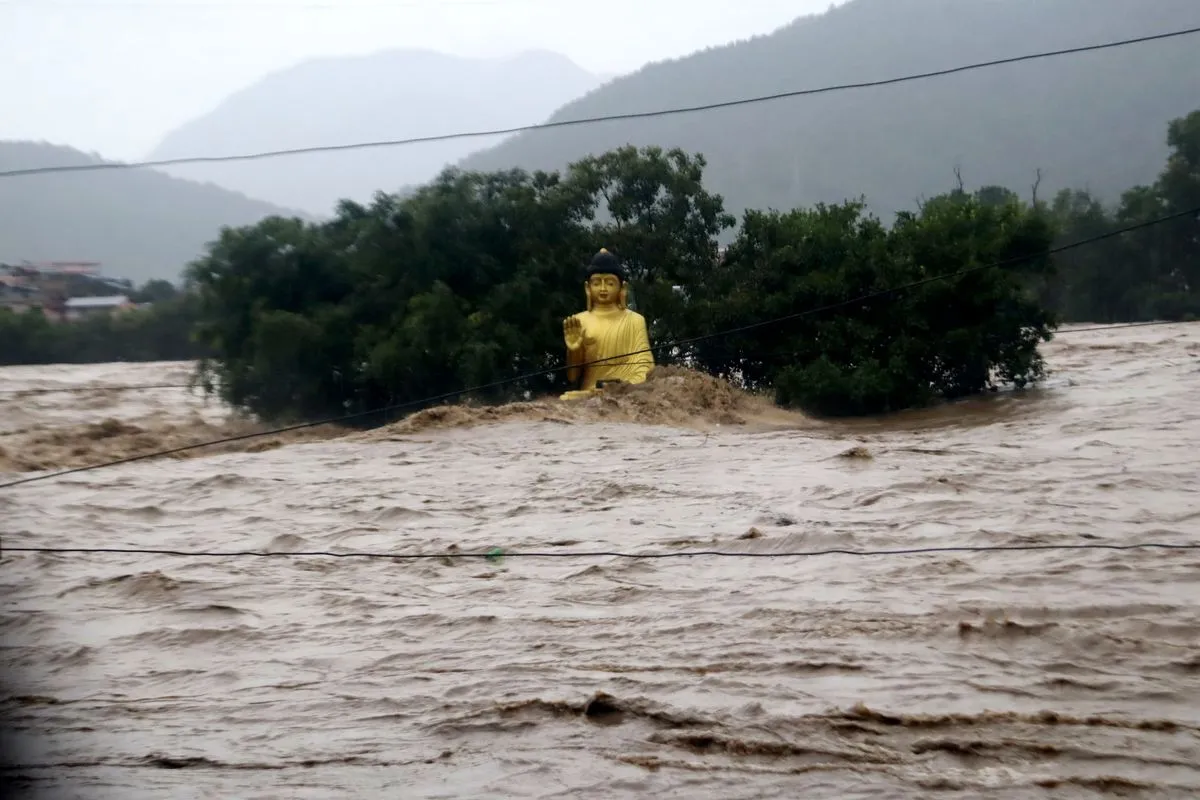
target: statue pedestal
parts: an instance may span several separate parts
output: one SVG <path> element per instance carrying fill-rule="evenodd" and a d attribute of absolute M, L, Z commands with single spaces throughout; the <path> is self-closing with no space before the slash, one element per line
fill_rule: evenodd
<path fill-rule="evenodd" d="M 626 381 L 611 379 L 604 381 L 599 381 L 594 389 L 576 390 L 566 392 L 560 396 L 560 400 L 577 400 L 597 396 L 601 394 L 606 384 L 621 385 L 628 383 Z"/>

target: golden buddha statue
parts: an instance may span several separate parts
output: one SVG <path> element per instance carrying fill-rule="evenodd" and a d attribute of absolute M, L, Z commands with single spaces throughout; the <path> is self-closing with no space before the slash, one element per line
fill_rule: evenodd
<path fill-rule="evenodd" d="M 569 379 L 578 389 L 562 394 L 561 399 L 567 400 L 593 396 L 608 383 L 642 384 L 654 366 L 645 317 L 627 308 L 628 286 L 625 272 L 619 260 L 604 248 L 592 258 L 585 277 L 586 310 L 565 319 L 563 325 Z"/>

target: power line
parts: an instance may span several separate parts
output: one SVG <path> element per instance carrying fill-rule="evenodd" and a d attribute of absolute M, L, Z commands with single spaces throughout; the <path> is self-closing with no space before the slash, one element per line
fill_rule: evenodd
<path fill-rule="evenodd" d="M 1154 327 L 1172 325 L 1191 324 L 1200 322 L 1200 318 L 1195 320 L 1179 320 L 1169 321 L 1163 320 L 1108 324 L 1103 324 L 1054 332 L 1056 336 L 1068 335 L 1078 333 L 1125 329 L 1132 328 Z"/>
<path fill-rule="evenodd" d="M 1109 544 L 1103 543 L 994 545 L 929 547 L 877 550 L 855 550 L 840 548 L 803 551 L 756 552 L 738 552 L 711 550 L 637 553 L 620 551 L 522 551 L 506 552 L 495 549 L 485 552 L 391 553 L 363 551 L 296 551 L 292 552 L 246 551 L 186 551 L 157 548 L 51 547 L 1 547 L 0 552 L 9 553 L 142 555 L 158 555 L 187 558 L 324 558 L 404 561 L 464 558 L 496 560 L 514 558 L 563 559 L 614 558 L 637 560 L 707 557 L 726 558 L 807 558 L 840 555 L 863 557 L 879 557 L 960 553 L 1099 550 L 1124 551 L 1147 549 L 1181 550 L 1200 550 L 1200 543 L 1170 543 L 1153 542 L 1133 544 Z"/>
<path fill-rule="evenodd" d="M 778 100 L 851 90 L 887 86 L 1021 62 L 1109 49 L 1191 35 L 1200 33 L 1200 27 L 1180 30 L 1110 42 L 1004 58 L 939 70 L 872 81 L 836 85 L 812 89 L 800 90 L 678 108 L 600 116 L 508 128 L 336 145 L 322 145 L 238 155 L 185 157 L 136 162 L 121 162 L 38 167 L 0 172 L 0 178 L 56 173 L 141 168 L 186 164 L 257 160 L 284 156 L 398 146 L 458 139 L 499 136 L 517 133 L 607 122 L 667 116 L 741 106 Z"/>
<path fill-rule="evenodd" d="M 0 484 L 1 489 L 93 470 L 176 454 L 206 447 L 239 442 L 250 439 L 340 423 L 446 401 L 462 396 L 504 387 L 516 383 L 550 375 L 572 368 L 582 368 L 647 353 L 671 349 L 795 320 L 852 305 L 856 305 L 932 283 L 978 272 L 1006 267 L 1058 253 L 1178 219 L 1200 215 L 1200 206 L 1052 248 L 1042 253 L 1013 258 L 930 277 L 888 289 L 755 323 L 653 346 L 634 352 L 598 359 L 569 367 L 565 364 L 530 372 L 488 383 L 372 410 L 286 426 L 265 431 L 249 433 L 142 454 L 92 465 L 77 467 L 19 479 Z"/>

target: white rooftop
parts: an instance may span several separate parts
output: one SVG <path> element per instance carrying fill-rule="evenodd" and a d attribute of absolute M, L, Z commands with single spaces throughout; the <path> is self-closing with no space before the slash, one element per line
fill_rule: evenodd
<path fill-rule="evenodd" d="M 69 298 L 66 302 L 66 307 L 73 309 L 115 307 L 123 305 L 129 302 L 129 298 L 124 295 L 116 295 L 112 296 L 90 297 L 81 297 Z"/>

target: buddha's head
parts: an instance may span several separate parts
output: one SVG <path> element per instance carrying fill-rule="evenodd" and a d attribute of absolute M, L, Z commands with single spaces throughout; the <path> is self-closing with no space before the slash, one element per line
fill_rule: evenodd
<path fill-rule="evenodd" d="M 625 271 L 618 258 L 605 249 L 601 249 L 592 259 L 586 272 L 585 283 L 585 291 L 587 299 L 587 310 L 625 309 L 627 305 L 628 288 Z"/>

